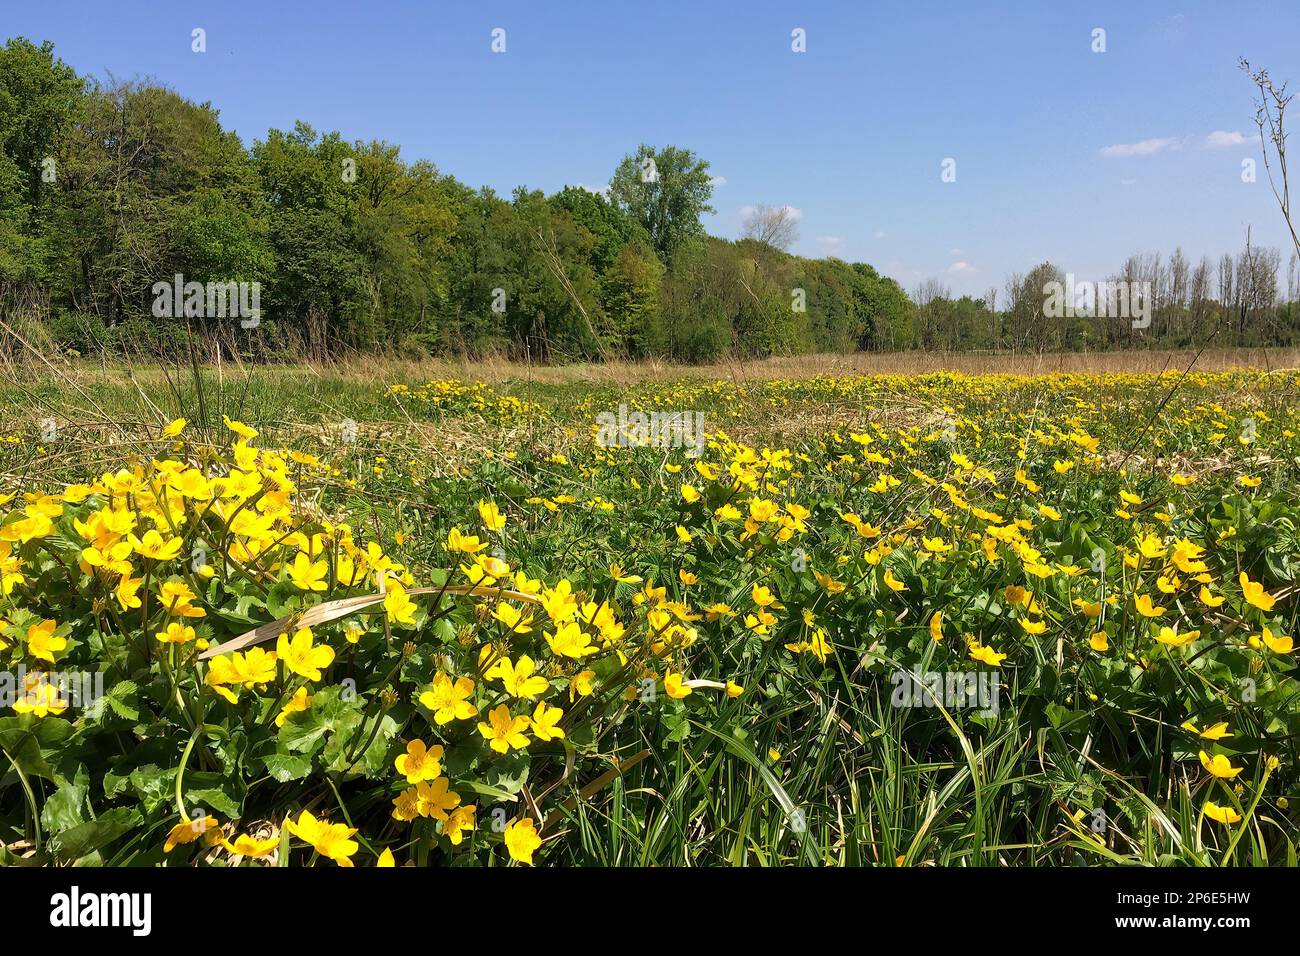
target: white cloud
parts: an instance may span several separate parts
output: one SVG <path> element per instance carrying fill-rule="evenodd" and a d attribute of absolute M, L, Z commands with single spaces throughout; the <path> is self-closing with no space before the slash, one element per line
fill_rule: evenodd
<path fill-rule="evenodd" d="M 1241 132 L 1217 130 L 1206 136 L 1205 145 L 1209 147 L 1223 147 L 1243 145 L 1247 142 L 1246 138 Z"/>
<path fill-rule="evenodd" d="M 829 254 L 837 254 L 843 247 L 845 241 L 843 236 L 818 236 L 815 241 Z"/>
<path fill-rule="evenodd" d="M 608 198 L 610 188 L 609 183 L 599 187 L 592 186 L 579 182 L 577 188 Z"/>
<path fill-rule="evenodd" d="M 1116 144 L 1104 147 L 1100 151 L 1101 155 L 1108 158 L 1116 158 L 1151 155 L 1169 149 L 1178 149 L 1180 145 L 1179 139 L 1172 137 L 1164 138 L 1151 138 L 1128 144 Z"/>
<path fill-rule="evenodd" d="M 959 248 L 950 249 L 950 255 L 955 256 L 959 256 L 963 255 L 963 250 Z"/>
<path fill-rule="evenodd" d="M 881 239 L 885 238 L 886 234 L 883 230 L 878 230 L 873 233 L 873 237 L 877 239 Z"/>
<path fill-rule="evenodd" d="M 945 271 L 950 274 L 966 276 L 972 276 L 978 271 L 973 265 L 963 260 L 959 260 L 948 267 Z"/>
<path fill-rule="evenodd" d="M 709 182 L 711 186 L 718 187 L 726 186 L 729 182 L 725 176 L 715 176 L 710 178 Z"/>
<path fill-rule="evenodd" d="M 1131 186 L 1136 185 L 1138 179 L 1132 178 L 1124 178 L 1120 180 L 1120 184 L 1124 186 Z"/>

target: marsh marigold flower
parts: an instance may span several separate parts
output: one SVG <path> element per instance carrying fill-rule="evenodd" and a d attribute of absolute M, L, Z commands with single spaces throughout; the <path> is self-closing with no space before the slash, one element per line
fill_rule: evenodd
<path fill-rule="evenodd" d="M 294 836 L 313 847 L 320 855 L 333 860 L 341 867 L 353 867 L 350 857 L 358 850 L 359 844 L 350 838 L 357 833 L 357 829 L 341 824 L 333 824 L 318 819 L 307 810 L 303 810 L 296 822 L 290 818 L 285 820 L 285 828 Z"/>
<path fill-rule="evenodd" d="M 533 865 L 533 853 L 541 846 L 542 840 L 536 833 L 532 818 L 525 818 L 513 822 L 507 826 L 504 835 L 504 842 L 510 857 L 519 862 L 529 865 Z"/>
<path fill-rule="evenodd" d="M 405 753 L 399 754 L 395 761 L 396 769 L 405 776 L 408 783 L 415 784 L 422 780 L 435 780 L 441 773 L 441 760 L 445 751 L 441 745 L 426 746 L 423 741 L 416 739 L 408 742 Z"/>
<path fill-rule="evenodd" d="M 461 676 L 454 681 L 446 674 L 440 672 L 434 676 L 431 689 L 420 695 L 419 702 L 433 713 L 435 722 L 440 725 L 444 725 L 454 720 L 470 719 L 478 713 L 477 707 L 468 700 L 474 689 L 474 681 Z"/>
<path fill-rule="evenodd" d="M 487 722 L 480 722 L 477 727 L 481 735 L 487 740 L 492 749 L 500 753 L 506 753 L 511 749 L 525 749 L 530 743 L 524 731 L 530 726 L 529 718 L 512 716 L 509 709 L 505 704 L 501 704 L 489 713 Z"/>
<path fill-rule="evenodd" d="M 1271 611 L 1275 603 L 1275 598 L 1265 590 L 1262 583 L 1252 581 L 1244 571 L 1239 574 L 1239 580 L 1245 600 L 1250 604 L 1264 611 Z"/>
<path fill-rule="evenodd" d="M 1199 758 L 1204 768 L 1214 776 L 1223 779 L 1232 779 L 1242 772 L 1244 768 L 1233 767 L 1228 757 L 1221 754 L 1211 756 L 1204 751 L 1199 751 Z"/>

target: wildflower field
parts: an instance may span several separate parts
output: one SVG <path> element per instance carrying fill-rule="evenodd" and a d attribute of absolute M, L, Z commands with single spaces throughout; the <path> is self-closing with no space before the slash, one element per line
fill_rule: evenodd
<path fill-rule="evenodd" d="M 792 379 L 537 383 L 520 374 L 495 384 L 269 371 L 76 377 L 41 370 L 0 387 L 0 692 L 0 863 L 199 866 L 560 865 L 954 866 L 1296 865 L 1300 695 L 1294 643 L 1300 570 L 1300 372 L 817 376 Z M 695 416 L 699 435 L 651 429 L 652 413 Z"/>

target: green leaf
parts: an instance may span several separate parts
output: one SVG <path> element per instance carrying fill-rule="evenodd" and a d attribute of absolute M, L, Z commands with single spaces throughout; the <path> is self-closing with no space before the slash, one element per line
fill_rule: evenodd
<path fill-rule="evenodd" d="M 57 790 L 46 801 L 41 814 L 41 824 L 48 833 L 58 833 L 85 822 L 85 813 L 90 789 L 89 776 L 85 766 L 78 764 L 73 779 L 65 779 L 60 782 Z"/>
<path fill-rule="evenodd" d="M 50 843 L 51 852 L 63 860 L 76 860 L 98 850 L 142 823 L 141 814 L 136 809 L 114 808 L 100 815 L 97 819 L 73 827 L 55 836 Z"/>
<path fill-rule="evenodd" d="M 490 788 L 509 794 L 517 794 L 523 787 L 528 777 L 532 758 L 525 752 L 517 751 L 496 761 L 485 771 L 485 781 Z"/>
<path fill-rule="evenodd" d="M 304 778 L 309 775 L 312 769 L 312 761 L 310 757 L 298 754 L 292 754 L 278 751 L 265 758 L 266 771 L 278 782 L 283 783 Z"/>

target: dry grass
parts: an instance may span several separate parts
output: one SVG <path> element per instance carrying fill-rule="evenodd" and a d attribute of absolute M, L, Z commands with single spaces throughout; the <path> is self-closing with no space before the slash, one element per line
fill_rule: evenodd
<path fill-rule="evenodd" d="M 808 378 L 822 375 L 921 374 L 949 371 L 971 374 L 1037 375 L 1058 372 L 1158 372 L 1184 369 L 1193 363 L 1200 372 L 1251 368 L 1269 370 L 1300 367 L 1300 348 L 1227 348 L 1206 351 L 1198 357 L 1195 350 L 1136 350 L 1116 352 L 1054 353 L 962 353 L 913 351 L 894 353 L 824 353 L 753 360 L 735 359 L 707 365 L 680 365 L 655 359 L 597 364 L 535 365 L 497 357 L 407 360 L 384 357 L 357 357 L 332 366 L 303 366 L 313 374 L 374 377 L 377 381 L 453 378 L 496 384 L 507 381 L 534 381 L 545 384 L 589 383 L 613 386 L 679 379 L 727 379 L 735 381 Z"/>
<path fill-rule="evenodd" d="M 1206 351 L 1198 356 L 1195 350 L 1137 350 L 1108 352 L 1040 353 L 972 353 L 911 351 L 894 353 L 825 353 L 751 360 L 732 359 L 706 365 L 682 365 L 655 359 L 541 366 L 500 357 L 403 359 L 386 356 L 357 355 L 334 363 L 301 362 L 272 368 L 276 376 L 288 381 L 295 379 L 394 381 L 414 382 L 445 378 L 500 384 L 507 381 L 557 385 L 588 383 L 615 387 L 657 381 L 722 379 L 740 381 L 808 378 L 823 375 L 924 374 L 947 371 L 969 374 L 1039 375 L 1060 372 L 1156 372 L 1185 369 L 1194 362 L 1198 371 L 1221 371 L 1246 368 L 1270 370 L 1300 368 L 1300 348 L 1225 348 Z M 122 381 L 127 366 L 117 360 L 56 361 L 55 367 L 27 366 L 19 378 L 52 377 L 67 382 Z M 132 372 L 141 383 L 160 382 L 164 374 L 157 366 L 131 363 Z M 219 372 L 233 380 L 269 367 L 227 362 Z M 13 381 L 15 369 L 6 377 Z"/>

